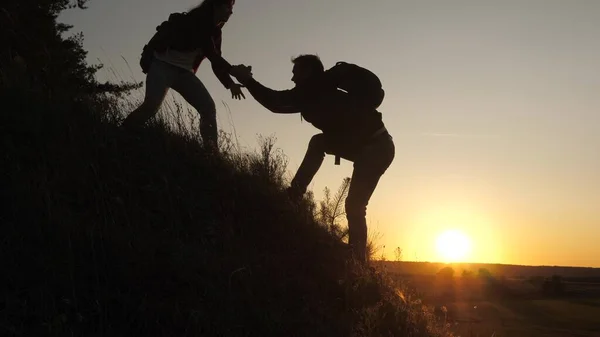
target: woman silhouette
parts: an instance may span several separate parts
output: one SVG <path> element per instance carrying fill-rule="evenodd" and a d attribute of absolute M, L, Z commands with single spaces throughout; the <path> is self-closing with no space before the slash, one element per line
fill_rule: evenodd
<path fill-rule="evenodd" d="M 245 98 L 240 85 L 234 82 L 229 74 L 231 66 L 221 55 L 222 27 L 230 18 L 235 0 L 206 0 L 186 13 L 174 13 L 158 27 L 156 33 L 144 48 L 140 64 L 146 76 L 146 89 L 143 103 L 124 120 L 123 127 L 129 129 L 140 127 L 158 111 L 169 89 L 174 89 L 200 113 L 200 131 L 205 147 L 212 149 L 218 148 L 218 139 L 215 103 L 205 86 L 196 75 L 197 70 L 204 59 L 209 58 L 214 73 L 223 85 L 230 90 L 233 98 L 238 99 Z"/>

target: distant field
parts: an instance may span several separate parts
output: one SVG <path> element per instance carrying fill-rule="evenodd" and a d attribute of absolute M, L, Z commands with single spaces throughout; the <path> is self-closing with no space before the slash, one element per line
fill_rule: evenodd
<path fill-rule="evenodd" d="M 572 267 L 550 266 L 526 266 L 512 265 L 490 264 L 464 263 L 454 263 L 449 265 L 456 271 L 456 276 L 460 276 L 464 270 L 470 271 L 476 273 L 481 268 L 485 268 L 495 275 L 503 275 L 508 278 L 528 278 L 534 276 L 548 277 L 554 275 L 559 275 L 574 282 L 585 282 L 600 283 L 600 268 Z M 390 261 L 375 261 L 377 265 L 391 272 L 425 275 L 434 275 L 442 268 L 448 265 L 443 263 L 430 262 Z"/>
<path fill-rule="evenodd" d="M 595 305 L 590 305 L 571 302 L 567 300 L 529 300 L 461 302 L 453 302 L 445 305 L 448 309 L 448 320 L 452 326 L 452 330 L 461 336 L 492 336 L 521 337 L 530 336 L 535 337 L 539 336 L 550 337 L 578 336 L 595 337 L 600 336 L 600 299 L 596 299 Z"/>
<path fill-rule="evenodd" d="M 587 279 L 575 282 L 566 279 L 563 283 L 565 292 L 560 296 L 554 297 L 543 293 L 539 284 L 535 284 L 524 279 L 495 274 L 495 280 L 502 280 L 502 291 L 490 292 L 486 289 L 488 283 L 483 279 L 478 277 L 464 278 L 459 275 L 450 279 L 438 277 L 433 273 L 410 273 L 408 268 L 393 269 L 388 266 L 387 270 L 399 281 L 406 281 L 414 287 L 426 303 L 438 307 L 446 307 L 447 311 L 438 310 L 439 317 L 444 317 L 458 337 L 565 337 L 569 336 L 590 337 L 600 337 L 600 282 L 596 281 L 596 271 L 582 269 Z M 537 276 L 535 268 L 528 267 L 526 277 Z M 552 275 L 547 267 L 540 267 L 541 274 Z M 424 271 L 423 266 L 412 264 L 410 269 Z M 580 270 L 561 268 L 570 271 L 576 277 Z M 514 270 L 515 268 L 508 266 L 504 270 Z"/>

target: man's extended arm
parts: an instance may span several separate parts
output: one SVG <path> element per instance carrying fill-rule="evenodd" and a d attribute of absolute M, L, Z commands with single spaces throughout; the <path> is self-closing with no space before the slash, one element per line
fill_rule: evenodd
<path fill-rule="evenodd" d="M 263 106 L 274 113 L 279 113 L 283 114 L 290 113 L 296 113 L 300 112 L 297 92 L 293 89 L 280 91 L 274 90 L 266 87 L 251 77 L 243 79 L 238 78 L 238 81 L 243 84 L 253 97 Z"/>

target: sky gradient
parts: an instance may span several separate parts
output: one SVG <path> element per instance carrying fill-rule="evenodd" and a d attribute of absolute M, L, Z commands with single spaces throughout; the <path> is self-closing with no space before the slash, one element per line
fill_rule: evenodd
<path fill-rule="evenodd" d="M 233 64 L 252 64 L 256 80 L 270 87 L 283 90 L 292 87 L 290 58 L 301 53 L 317 53 L 328 68 L 340 59 L 370 68 L 381 77 L 387 96 L 380 110 L 396 144 L 396 157 L 373 195 L 367 213 L 369 228 L 392 259 L 394 247 L 402 247 L 405 260 L 439 261 L 435 246 L 437 236 L 446 229 L 459 229 L 472 239 L 471 253 L 465 261 L 538 265 L 600 266 L 600 39 L 600 1 L 592 0 L 451 0 L 327 0 L 237 0 L 233 16 L 224 28 L 223 56 Z M 197 1 L 119 0 L 90 0 L 88 10 L 68 10 L 59 20 L 75 25 L 73 32 L 82 31 L 90 63 L 103 62 L 109 70 L 98 74 L 101 80 L 114 78 L 113 72 L 126 79 L 144 80 L 138 65 L 140 50 L 169 13 L 189 9 Z M 242 145 L 255 148 L 258 134 L 277 136 L 277 145 L 289 158 L 289 169 L 292 174 L 301 161 L 310 137 L 319 131 L 296 115 L 274 115 L 247 96 L 246 100 L 234 101 L 214 76 L 207 62 L 197 73 L 217 102 L 219 127 L 235 134 Z M 318 199 L 326 185 L 335 190 L 352 171 L 352 163 L 344 161 L 336 167 L 329 155 L 311 185 Z"/>

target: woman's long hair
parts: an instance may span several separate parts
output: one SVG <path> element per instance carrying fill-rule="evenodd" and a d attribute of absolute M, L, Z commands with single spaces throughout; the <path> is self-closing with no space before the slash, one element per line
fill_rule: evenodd
<path fill-rule="evenodd" d="M 236 0 L 203 0 L 200 4 L 194 7 L 188 11 L 188 14 L 194 16 L 211 17 L 213 14 L 213 8 L 215 5 L 226 4 L 233 6 Z"/>
<path fill-rule="evenodd" d="M 188 14 L 196 16 L 197 15 L 203 16 L 208 14 L 212 15 L 212 8 L 215 1 L 213 0 L 203 0 L 200 4 L 194 7 L 188 11 Z"/>

